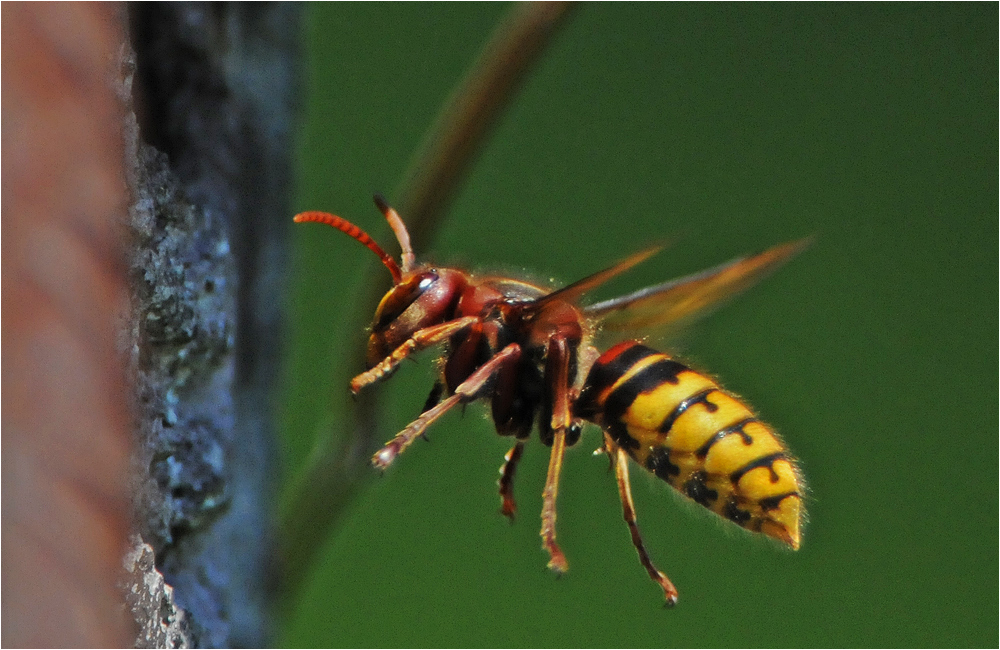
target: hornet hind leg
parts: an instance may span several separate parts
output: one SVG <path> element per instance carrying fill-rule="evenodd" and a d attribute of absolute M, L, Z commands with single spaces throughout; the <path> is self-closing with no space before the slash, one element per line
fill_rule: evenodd
<path fill-rule="evenodd" d="M 668 577 L 654 566 L 645 547 L 637 524 L 634 504 L 631 493 L 628 469 L 628 456 L 614 441 L 610 435 L 605 432 L 605 451 L 612 460 L 615 470 L 618 486 L 623 508 L 623 517 L 630 530 L 632 541 L 638 553 L 640 561 L 652 579 L 660 585 L 664 592 L 666 606 L 671 607 L 675 605 L 678 599 L 678 592 Z"/>

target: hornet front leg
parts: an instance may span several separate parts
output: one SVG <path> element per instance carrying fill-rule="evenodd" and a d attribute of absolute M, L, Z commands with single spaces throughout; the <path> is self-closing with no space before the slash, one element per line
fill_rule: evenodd
<path fill-rule="evenodd" d="M 458 386 L 453 394 L 422 414 L 391 440 L 373 456 L 372 463 L 378 469 L 384 469 L 435 421 L 459 403 L 467 403 L 484 396 L 489 387 L 489 382 L 504 365 L 510 363 L 516 364 L 520 357 L 521 347 L 515 343 L 511 343 L 487 361 Z"/>

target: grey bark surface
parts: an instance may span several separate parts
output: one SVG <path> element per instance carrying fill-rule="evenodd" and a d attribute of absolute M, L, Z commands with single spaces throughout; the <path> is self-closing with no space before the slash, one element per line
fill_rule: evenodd
<path fill-rule="evenodd" d="M 128 569 L 152 583 L 158 568 L 186 627 L 168 636 L 139 636 L 138 645 L 263 646 L 272 638 L 270 611 L 275 590 L 273 498 L 276 491 L 274 400 L 282 340 L 282 312 L 290 219 L 291 155 L 297 88 L 299 7 L 291 5 L 141 3 L 128 8 L 134 54 L 125 64 L 131 71 L 135 117 L 126 123 L 128 181 L 134 197 L 129 216 L 134 237 L 131 261 L 132 320 L 126 337 L 135 381 L 137 441 L 133 468 L 137 539 Z M 156 608 L 131 605 L 136 616 L 159 616 Z M 148 621 L 138 620 L 145 630 L 162 630 Z"/>

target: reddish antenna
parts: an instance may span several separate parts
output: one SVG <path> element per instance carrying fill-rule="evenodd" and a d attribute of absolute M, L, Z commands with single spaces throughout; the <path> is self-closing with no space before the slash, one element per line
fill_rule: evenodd
<path fill-rule="evenodd" d="M 392 274 L 394 284 L 400 284 L 402 277 L 401 269 L 394 259 L 390 256 L 362 229 L 350 222 L 333 214 L 316 211 L 308 211 L 297 214 L 292 220 L 297 223 L 306 222 L 315 222 L 327 224 L 343 232 L 361 243 L 377 255 Z M 409 270 L 406 264 L 406 252 L 409 246 L 408 235 L 403 257 L 405 270 Z M 399 233 L 390 219 L 390 224 L 399 239 Z M 412 266 L 412 250 L 409 250 L 410 266 Z M 402 232 L 406 235 L 405 227 L 402 227 Z"/>

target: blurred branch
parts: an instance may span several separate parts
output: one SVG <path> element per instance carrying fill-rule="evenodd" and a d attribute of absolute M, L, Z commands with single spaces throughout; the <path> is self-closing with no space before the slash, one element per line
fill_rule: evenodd
<path fill-rule="evenodd" d="M 424 249 L 503 110 L 509 105 L 521 84 L 568 15 L 571 4 L 538 2 L 516 5 L 506 19 L 499 25 L 464 78 L 458 84 L 418 148 L 397 194 L 395 205 L 407 223 L 416 250 Z M 294 480 L 281 513 L 286 591 L 294 595 L 314 560 L 315 556 L 362 482 L 375 475 L 368 460 L 378 441 L 378 402 L 374 391 L 364 391 L 352 402 L 345 387 L 341 394 L 345 404 L 335 411 L 344 414 L 322 437 L 306 465 Z M 354 330 L 362 332 L 386 287 L 379 282 L 371 282 L 369 292 L 358 300 Z M 347 368 L 364 367 L 364 346 L 357 345 L 347 353 Z"/>
<path fill-rule="evenodd" d="M 557 31 L 566 22 L 573 4 L 565 2 L 532 2 L 517 5 L 495 31 L 466 75 L 450 96 L 412 158 L 397 194 L 396 208 L 407 222 L 415 251 L 426 248 L 461 184 L 502 113 L 514 98 L 521 84 Z"/>

